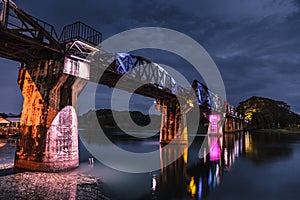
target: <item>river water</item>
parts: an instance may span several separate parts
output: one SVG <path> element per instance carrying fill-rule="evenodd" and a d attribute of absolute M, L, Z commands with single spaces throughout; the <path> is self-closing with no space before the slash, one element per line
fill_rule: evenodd
<path fill-rule="evenodd" d="M 79 168 L 70 172 L 54 174 L 48 173 L 26 172 L 14 174 L 12 169 L 15 149 L 15 140 L 0 139 L 0 199 L 123 199 L 232 199 L 297 199 L 300 195 L 300 134 L 258 133 L 240 132 L 242 133 L 227 133 L 220 136 L 210 136 L 206 138 L 208 142 L 204 149 L 200 148 L 206 136 L 200 135 L 196 136 L 190 147 L 184 145 L 172 146 L 168 148 L 159 147 L 158 137 L 146 139 L 123 138 L 119 140 L 114 139 L 114 143 L 123 149 L 137 153 L 153 151 L 157 150 L 158 161 L 163 167 L 169 159 L 176 161 L 164 168 L 142 173 L 126 173 L 111 168 L 96 160 L 92 166 L 87 158 L 93 157 L 84 147 L 80 141 L 80 157 L 81 163 Z M 185 153 L 176 160 L 175 158 L 178 154 L 178 149 L 183 149 Z M 87 141 L 86 145 L 95 145 L 95 141 Z"/>

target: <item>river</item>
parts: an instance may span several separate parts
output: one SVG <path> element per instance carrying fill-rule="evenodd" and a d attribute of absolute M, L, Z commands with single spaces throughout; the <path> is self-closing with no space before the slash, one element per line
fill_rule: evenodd
<path fill-rule="evenodd" d="M 207 136 L 208 146 L 200 151 L 205 136 L 197 135 L 189 148 L 185 145 L 172 146 L 167 148 L 160 147 L 157 136 L 149 139 L 130 139 L 114 140 L 114 143 L 123 149 L 138 153 L 144 152 L 157 151 L 158 162 L 164 167 L 169 159 L 176 161 L 164 168 L 142 173 L 133 173 L 121 172 L 111 168 L 95 160 L 93 165 L 89 164 L 88 158 L 92 157 L 80 141 L 80 157 L 81 163 L 79 168 L 73 171 L 55 174 L 36 172 L 13 173 L 12 169 L 15 149 L 15 140 L 0 139 L 0 199 L 123 199 L 232 199 L 298 199 L 300 192 L 298 188 L 300 183 L 300 134 L 258 133 L 240 132 L 242 133 L 227 133 L 220 136 Z M 184 153 L 177 160 L 175 158 L 178 154 L 178 149 L 182 149 Z M 95 141 L 88 141 L 88 145 L 95 145 Z"/>

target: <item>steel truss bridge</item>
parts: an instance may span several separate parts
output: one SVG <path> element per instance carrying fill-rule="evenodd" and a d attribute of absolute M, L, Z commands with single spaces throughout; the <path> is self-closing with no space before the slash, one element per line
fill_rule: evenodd
<path fill-rule="evenodd" d="M 114 54 L 101 50 L 102 33 L 81 22 L 76 22 L 64 27 L 62 33 L 58 36 L 53 26 L 26 13 L 10 0 L 0 0 L 0 57 L 20 62 L 21 66 L 18 80 L 24 99 L 21 121 L 21 136 L 18 142 L 15 161 L 15 167 L 46 171 L 60 171 L 78 166 L 77 118 L 76 114 L 77 98 L 87 81 L 91 81 L 111 87 L 115 87 L 156 99 L 161 108 L 162 116 L 162 123 L 160 133 L 160 141 L 167 143 L 175 139 L 182 141 L 187 139 L 187 131 L 185 123 L 185 115 L 196 103 L 206 114 L 215 113 L 232 119 L 243 120 L 237 114 L 233 106 L 223 100 L 198 80 L 194 80 L 191 89 L 187 89 L 179 85 L 176 81 L 164 68 L 148 59 L 127 53 L 120 53 Z M 233 129 L 240 129 L 241 125 L 234 125 L 230 122 Z M 119 84 L 119 80 L 124 80 L 127 84 Z M 130 91 L 138 85 L 141 85 L 133 91 Z M 179 103 L 185 105 L 180 108 Z M 191 98 L 196 94 L 196 99 Z"/>

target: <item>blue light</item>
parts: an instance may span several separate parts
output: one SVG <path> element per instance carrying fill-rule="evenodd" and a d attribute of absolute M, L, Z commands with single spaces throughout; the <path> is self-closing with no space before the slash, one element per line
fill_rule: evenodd
<path fill-rule="evenodd" d="M 126 73 L 135 67 L 132 61 L 132 56 L 130 54 L 126 53 L 118 53 L 116 57 L 116 71 L 122 74 L 125 74 Z"/>
<path fill-rule="evenodd" d="M 209 173 L 208 184 L 211 185 L 212 181 L 212 170 L 210 168 Z"/>
<path fill-rule="evenodd" d="M 202 179 L 200 176 L 198 187 L 198 199 L 201 199 L 202 195 Z"/>
<path fill-rule="evenodd" d="M 144 65 L 144 61 L 146 61 L 149 65 L 149 61 L 140 57 L 134 56 L 130 54 L 126 53 L 117 53 L 115 61 L 115 71 L 123 75 L 131 70 L 136 67 L 138 67 Z M 152 83 L 156 85 L 157 85 L 158 89 L 163 90 L 164 90 L 173 94 L 177 94 L 179 88 L 174 78 L 163 68 L 157 64 L 152 62 L 150 63 L 151 67 L 157 67 L 159 72 L 158 75 L 153 74 L 155 75 L 153 76 L 159 76 L 159 74 L 164 77 L 162 82 L 161 80 L 160 83 Z M 147 72 L 150 73 L 155 73 L 153 72 Z M 134 77 L 135 75 L 130 74 Z"/>
<path fill-rule="evenodd" d="M 128 56 L 130 56 L 130 54 L 126 53 L 118 53 L 118 56 L 122 58 L 124 58 Z"/>

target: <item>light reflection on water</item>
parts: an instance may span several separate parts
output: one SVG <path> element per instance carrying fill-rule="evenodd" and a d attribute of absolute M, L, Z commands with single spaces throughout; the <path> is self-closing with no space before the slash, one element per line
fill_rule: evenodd
<path fill-rule="evenodd" d="M 261 181 L 259 178 L 270 171 L 274 174 L 280 174 L 283 189 L 279 195 L 293 197 L 293 193 L 288 193 L 288 191 L 294 192 L 300 177 L 296 170 L 300 165 L 297 161 L 300 155 L 300 135 L 278 134 L 247 133 L 227 133 L 222 136 L 208 136 L 208 145 L 204 152 L 205 157 L 199 155 L 200 147 L 204 137 L 198 136 L 189 148 L 184 145 L 159 148 L 158 138 L 153 137 L 149 140 L 129 140 L 115 141 L 122 148 L 136 152 L 141 152 L 159 149 L 160 162 L 162 166 L 184 149 L 186 153 L 170 165 L 159 170 L 141 174 L 133 174 L 116 171 L 96 161 L 93 165 L 89 165 L 88 158 L 92 156 L 81 147 L 81 163 L 78 169 L 68 172 L 52 175 L 52 181 L 48 181 L 49 187 L 40 187 L 36 179 L 31 182 L 32 187 L 24 189 L 36 191 L 33 193 L 27 190 L 28 195 L 39 194 L 40 199 L 44 189 L 51 188 L 56 192 L 55 185 L 62 182 L 68 183 L 67 176 L 73 180 L 77 178 L 72 187 L 64 187 L 67 197 L 95 199 L 109 197 L 113 199 L 218 199 L 247 199 L 263 197 L 253 184 L 258 184 L 263 188 L 278 188 L 274 177 L 269 177 L 272 182 Z M 12 162 L 14 153 L 14 143 L 8 143 L 4 140 L 0 140 L 1 145 L 0 150 L 0 166 Z M 14 185 L 24 183 L 24 176 L 30 177 L 30 173 L 5 174 L 0 172 L 0 181 L 8 180 L 14 176 Z M 1 185 L 0 190 L 2 195 L 10 189 Z M 45 174 L 37 173 L 31 173 L 32 177 L 45 177 Z M 263 194 L 264 199 L 272 199 L 274 195 Z M 286 166 L 289 170 L 279 171 L 285 168 Z M 87 192 L 92 196 L 86 196 Z M 252 191 L 248 195 L 247 191 Z M 90 180 L 99 180 L 94 182 Z"/>
<path fill-rule="evenodd" d="M 168 166 L 153 172 L 141 174 L 130 174 L 116 171 L 104 166 L 100 164 L 96 164 L 93 168 L 91 173 L 96 176 L 102 177 L 106 186 L 111 190 L 111 198 L 116 199 L 200 199 L 204 198 L 220 184 L 224 171 L 230 169 L 238 156 L 244 152 L 244 133 L 236 133 L 234 134 L 226 134 L 224 136 L 208 136 L 208 144 L 207 148 L 204 152 L 205 156 L 199 156 L 200 148 L 205 136 L 198 136 L 189 148 L 185 145 L 173 145 L 159 148 L 159 144 L 157 138 L 152 138 L 152 140 L 142 141 L 124 140 L 115 142 L 115 144 L 124 149 L 136 152 L 142 152 L 159 149 L 161 167 L 170 160 L 175 160 L 177 154 L 185 149 L 185 154 Z M 226 149 L 226 159 L 224 156 L 224 149 Z M 88 145 L 95 145 L 92 141 Z"/>

